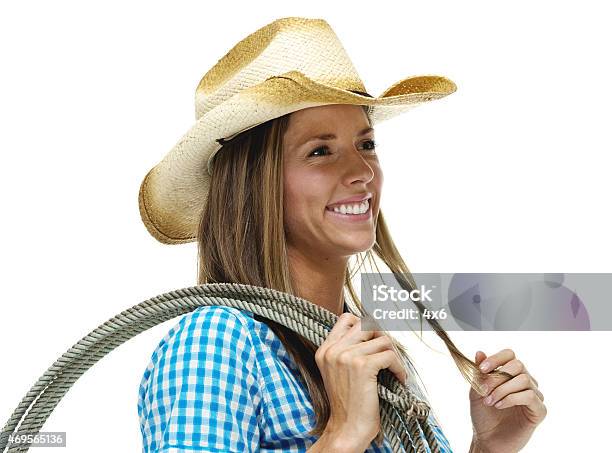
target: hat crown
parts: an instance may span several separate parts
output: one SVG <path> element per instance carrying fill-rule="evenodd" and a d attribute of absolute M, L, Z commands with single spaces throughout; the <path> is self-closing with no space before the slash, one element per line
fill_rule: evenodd
<path fill-rule="evenodd" d="M 365 87 L 340 41 L 335 33 L 325 20 L 296 17 L 286 17 L 274 21 L 251 34 L 237 44 L 204 75 L 196 89 L 196 119 L 244 89 L 260 83 L 273 76 L 278 76 L 291 71 L 298 71 L 315 81 L 342 89 L 366 92 Z"/>

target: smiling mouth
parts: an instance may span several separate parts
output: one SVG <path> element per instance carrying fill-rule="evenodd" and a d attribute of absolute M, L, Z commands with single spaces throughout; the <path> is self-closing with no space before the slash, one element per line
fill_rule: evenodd
<path fill-rule="evenodd" d="M 371 199 L 370 198 L 358 203 L 350 203 L 332 206 L 332 207 L 327 206 L 325 210 L 332 212 L 343 215 L 350 216 L 363 216 L 369 214 L 370 210 L 370 203 Z"/>

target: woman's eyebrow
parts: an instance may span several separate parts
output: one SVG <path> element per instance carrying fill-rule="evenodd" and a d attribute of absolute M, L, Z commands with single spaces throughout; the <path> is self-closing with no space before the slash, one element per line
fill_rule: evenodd
<path fill-rule="evenodd" d="M 311 141 L 319 139 L 322 140 L 332 140 L 337 138 L 335 134 L 331 133 L 326 133 L 328 134 L 322 134 L 310 137 L 305 141 L 301 144 L 304 145 Z M 357 134 L 357 136 L 362 136 L 374 130 L 372 127 L 366 127 Z"/>

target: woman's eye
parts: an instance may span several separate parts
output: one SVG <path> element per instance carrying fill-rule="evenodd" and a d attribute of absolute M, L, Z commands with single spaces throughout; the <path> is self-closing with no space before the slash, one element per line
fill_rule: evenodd
<path fill-rule="evenodd" d="M 316 152 L 323 151 L 327 152 L 328 151 L 328 147 L 326 146 L 322 146 L 313 150 L 309 155 L 310 156 L 314 156 Z"/>
<path fill-rule="evenodd" d="M 315 148 L 309 155 L 309 157 L 314 156 L 322 156 L 328 154 L 329 154 L 329 150 L 328 146 L 320 146 L 322 147 Z M 370 139 L 363 142 L 364 148 L 365 150 L 370 151 L 374 151 L 376 147 L 376 144 L 374 140 Z M 315 154 L 317 153 L 325 153 L 323 154 Z"/>
<path fill-rule="evenodd" d="M 376 147 L 376 143 L 375 141 L 370 139 L 371 140 L 365 140 L 367 141 L 363 142 L 366 147 L 366 150 L 374 150 Z"/>

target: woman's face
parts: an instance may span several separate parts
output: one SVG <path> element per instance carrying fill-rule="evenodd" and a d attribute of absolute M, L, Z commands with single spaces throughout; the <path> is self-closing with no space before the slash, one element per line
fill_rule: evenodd
<path fill-rule="evenodd" d="M 289 245 L 309 254 L 314 253 L 319 257 L 348 256 L 371 248 L 375 241 L 375 223 L 378 213 L 383 177 L 374 145 L 374 133 L 361 106 L 337 104 L 307 108 L 290 114 L 288 128 L 283 138 L 284 180 L 284 221 Z"/>

